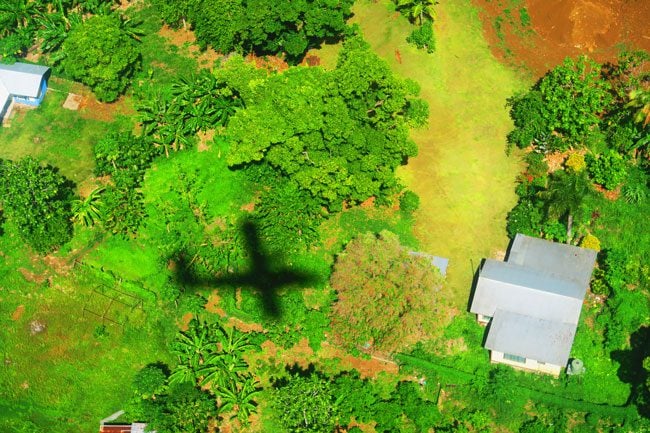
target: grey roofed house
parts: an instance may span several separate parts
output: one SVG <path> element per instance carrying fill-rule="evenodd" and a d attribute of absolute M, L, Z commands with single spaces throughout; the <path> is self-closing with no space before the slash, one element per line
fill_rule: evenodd
<path fill-rule="evenodd" d="M 564 368 L 568 361 L 583 302 L 597 255 L 596 251 L 517 234 L 505 262 L 487 259 L 480 270 L 470 310 L 481 318 L 491 320 L 485 344 L 486 349 L 526 360 L 534 360 L 541 365 L 548 364 Z M 523 364 L 521 368 L 533 368 Z"/>

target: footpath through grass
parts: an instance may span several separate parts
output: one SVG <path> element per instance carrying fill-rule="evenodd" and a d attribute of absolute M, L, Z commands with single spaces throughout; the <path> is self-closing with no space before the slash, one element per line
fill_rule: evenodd
<path fill-rule="evenodd" d="M 379 55 L 386 59 L 397 73 L 421 84 L 421 95 L 430 105 L 429 127 L 412 134 L 419 147 L 419 154 L 399 173 L 407 185 L 421 197 L 421 207 L 416 216 L 415 232 L 424 251 L 450 258 L 447 289 L 450 300 L 461 309 L 466 306 L 474 272 L 482 258 L 496 255 L 507 248 L 508 241 L 505 229 L 506 214 L 516 203 L 514 191 L 515 177 L 521 166 L 520 157 L 505 155 L 505 136 L 512 126 L 505 106 L 506 98 L 525 87 L 525 83 L 492 56 L 482 34 L 477 12 L 468 1 L 442 2 L 436 6 L 438 18 L 434 25 L 436 36 L 436 53 L 428 54 L 407 44 L 406 38 L 412 27 L 405 19 L 384 5 L 362 0 L 354 7 L 354 21 L 361 26 L 364 36 Z"/>

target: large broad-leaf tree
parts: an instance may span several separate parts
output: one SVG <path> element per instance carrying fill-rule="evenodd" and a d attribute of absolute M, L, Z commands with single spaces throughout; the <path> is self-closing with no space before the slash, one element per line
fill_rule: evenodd
<path fill-rule="evenodd" d="M 370 348 L 389 352 L 401 349 L 431 334 L 436 323 L 435 306 L 439 301 L 437 294 L 443 281 L 438 269 L 433 266 L 430 259 L 413 255 L 401 244 L 395 234 L 385 231 L 376 236 L 370 233 L 363 234 L 351 241 L 337 259 L 331 279 L 331 285 L 336 290 L 337 298 L 330 315 L 332 332 L 339 343 L 351 349 Z"/>
<path fill-rule="evenodd" d="M 126 89 L 134 73 L 138 68 L 140 56 L 137 43 L 127 30 L 121 19 L 113 14 L 104 16 L 93 16 L 72 29 L 62 46 L 63 57 L 62 64 L 65 73 L 72 78 L 80 81 L 90 87 L 100 101 L 109 102 L 115 101 Z"/>
<path fill-rule="evenodd" d="M 17 228 L 22 239 L 39 253 L 46 253 L 66 243 L 72 237 L 71 216 L 71 201 L 74 195 L 71 182 L 59 173 L 57 169 L 51 166 L 43 166 L 33 158 L 29 157 L 16 162 L 3 162 L 0 166 L 0 200 L 7 216 Z"/>
<path fill-rule="evenodd" d="M 194 28 L 199 44 L 205 47 L 209 46 L 223 53 L 238 52 L 243 53 L 256 52 L 260 54 L 285 54 L 290 61 L 299 60 L 309 48 L 320 45 L 323 41 L 340 38 L 347 28 L 346 21 L 351 14 L 352 0 L 182 0 L 171 3 L 163 0 L 154 0 L 154 4 L 160 8 L 167 23 L 173 26 L 185 26 L 189 21 Z"/>
<path fill-rule="evenodd" d="M 393 75 L 386 62 L 376 56 L 360 38 L 353 38 L 343 47 L 336 70 L 329 71 L 319 68 L 293 68 L 283 73 L 245 84 L 249 93 L 241 91 L 245 108 L 240 110 L 231 118 L 227 133 L 231 147 L 227 162 L 234 167 L 265 164 L 309 194 L 322 205 L 331 210 L 341 209 L 343 203 L 358 203 L 374 196 L 382 201 L 399 189 L 394 169 L 417 152 L 416 144 L 409 138 L 409 127 L 425 124 L 428 113 L 427 105 L 416 97 L 419 90 L 414 82 L 402 80 Z"/>

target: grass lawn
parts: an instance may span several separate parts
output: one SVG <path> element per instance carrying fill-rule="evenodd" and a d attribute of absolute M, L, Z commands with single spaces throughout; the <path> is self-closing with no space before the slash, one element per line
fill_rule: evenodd
<path fill-rule="evenodd" d="M 417 81 L 421 87 L 421 95 L 430 105 L 429 127 L 412 133 L 419 148 L 419 155 L 402 168 L 400 174 L 405 183 L 421 197 L 421 208 L 416 214 L 415 233 L 424 251 L 450 258 L 447 289 L 449 299 L 460 308 L 466 306 L 474 272 L 481 259 L 505 250 L 508 242 L 505 230 L 505 216 L 517 201 L 514 192 L 515 177 L 521 167 L 520 157 L 505 155 L 505 136 L 512 126 L 505 105 L 506 99 L 527 84 L 515 74 L 493 58 L 483 37 L 477 12 L 468 1 L 442 2 L 436 6 L 438 17 L 435 26 L 437 52 L 428 54 L 407 44 L 406 38 L 412 27 L 406 20 L 386 6 L 363 0 L 356 3 L 353 21 L 361 26 L 364 36 L 379 55 L 386 59 L 399 75 Z"/>
<path fill-rule="evenodd" d="M 156 251 L 144 252 L 136 242 L 115 237 L 96 236 L 88 230 L 82 230 L 57 254 L 43 258 L 31 254 L 9 223 L 3 225 L 4 232 L 0 238 L 0 431 L 13 431 L 14 423 L 33 422 L 25 431 L 88 432 L 97 431 L 99 420 L 122 408 L 130 396 L 130 385 L 135 372 L 151 361 L 169 362 L 166 343 L 177 330 L 175 315 L 145 300 L 143 308 L 131 308 L 120 303 L 132 299 L 113 291 L 119 289 L 142 296 L 166 283 L 167 275 L 159 271 Z M 15 160 L 29 155 L 58 168 L 67 177 L 79 185 L 91 178 L 94 167 L 92 146 L 110 131 L 132 128 L 134 97 L 127 96 L 112 104 L 99 104 L 83 86 L 53 77 L 42 105 L 36 109 L 16 112 L 9 128 L 0 128 L 0 158 Z M 196 61 L 182 56 L 153 30 L 143 41 L 143 49 L 158 57 L 146 56 L 144 65 L 158 81 L 195 70 Z M 87 97 L 78 111 L 70 111 L 61 107 L 69 91 Z M 102 328 L 102 319 L 84 311 L 84 307 L 124 323 L 123 327 L 106 322 L 106 329 Z M 61 263 L 70 262 L 75 256 L 83 262 L 72 269 L 58 269 Z M 32 334 L 30 325 L 34 320 L 45 324 L 44 332 Z M 148 27 L 159 26 L 157 18 L 146 15 Z M 117 299 L 113 304 L 106 294 Z"/>
<path fill-rule="evenodd" d="M 79 112 L 61 108 L 68 92 L 73 87 L 73 83 L 54 78 L 50 80 L 50 86 L 41 106 L 35 109 L 19 109 L 14 112 L 10 127 L 0 128 L 0 158 L 16 160 L 29 155 L 39 160 L 59 168 L 64 175 L 77 183 L 89 177 L 94 167 L 92 152 L 92 144 L 107 133 L 110 123 L 82 117 Z"/>

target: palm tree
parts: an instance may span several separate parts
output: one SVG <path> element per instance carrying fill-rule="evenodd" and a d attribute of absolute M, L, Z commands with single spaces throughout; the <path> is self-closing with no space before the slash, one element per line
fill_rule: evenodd
<path fill-rule="evenodd" d="M 84 199 L 77 199 L 72 202 L 72 211 L 73 215 L 71 219 L 75 223 L 79 223 L 84 226 L 87 227 L 93 226 L 97 221 L 101 220 L 102 214 L 102 202 L 99 195 L 106 189 L 103 186 L 94 190 Z"/>
<path fill-rule="evenodd" d="M 418 20 L 420 27 L 423 23 L 425 18 L 431 20 L 435 19 L 435 12 L 433 7 L 438 3 L 433 0 L 397 0 L 397 10 L 405 11 L 409 19 L 412 21 Z"/>
<path fill-rule="evenodd" d="M 585 172 L 572 173 L 568 173 L 564 171 L 556 171 L 549 181 L 547 189 L 538 195 L 546 201 L 548 217 L 559 218 L 566 216 L 567 224 L 567 243 L 570 243 L 572 236 L 573 219 L 582 209 L 583 203 L 592 191 L 592 186 Z"/>

